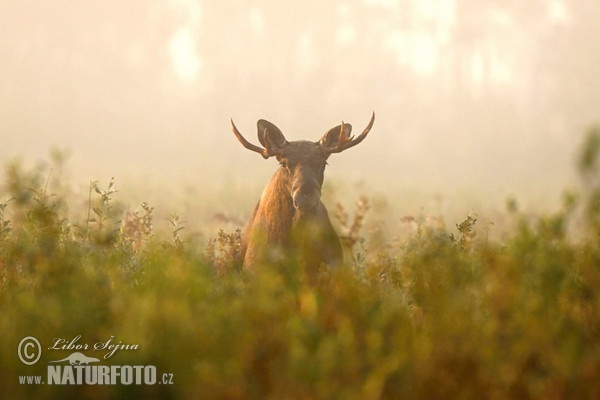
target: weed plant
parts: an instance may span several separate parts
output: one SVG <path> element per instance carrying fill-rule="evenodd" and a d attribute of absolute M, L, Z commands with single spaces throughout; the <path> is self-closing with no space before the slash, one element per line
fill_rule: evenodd
<path fill-rule="evenodd" d="M 185 235 L 185 225 L 175 213 L 170 218 L 171 235 L 156 235 L 153 208 L 145 203 L 130 213 L 118 202 L 115 181 L 90 183 L 86 211 L 80 221 L 70 220 L 68 196 L 49 192 L 49 175 L 14 164 L 8 165 L 0 194 L 0 393 L 14 399 L 124 398 L 219 399 L 547 399 L 598 399 L 600 392 L 600 132 L 592 129 L 578 159 L 583 188 L 566 196 L 562 210 L 536 218 L 519 213 L 516 200 L 510 200 L 507 211 L 515 226 L 502 242 L 490 242 L 473 213 L 448 231 L 443 223 L 430 223 L 421 216 L 403 218 L 397 225 L 410 224 L 411 232 L 400 241 L 364 235 L 363 222 L 370 206 L 367 198 L 359 199 L 353 219 L 342 205 L 337 207 L 338 224 L 346 247 L 346 266 L 323 272 L 315 285 L 305 283 L 295 265 L 265 265 L 250 276 L 239 268 L 240 232 L 221 232 L 204 242 Z M 56 337 L 70 340 L 80 335 L 81 342 L 96 343 L 110 338 L 139 346 L 138 350 L 118 351 L 102 365 L 154 365 L 161 374 L 172 373 L 172 385 L 23 385 L 19 376 L 46 374 L 47 362 L 68 356 L 73 351 L 46 351 Z M 26 366 L 17 357 L 17 346 L 24 336 L 34 336 L 42 342 L 43 354 L 39 364 Z M 85 355 L 100 357 L 90 348 Z"/>

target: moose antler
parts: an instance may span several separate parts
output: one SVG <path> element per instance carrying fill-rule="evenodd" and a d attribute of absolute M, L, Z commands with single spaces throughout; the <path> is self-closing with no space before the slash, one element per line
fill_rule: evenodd
<path fill-rule="evenodd" d="M 367 135 L 372 127 L 374 123 L 375 117 L 375 113 L 373 112 L 369 123 L 362 133 L 357 137 L 346 135 L 344 129 L 344 122 L 342 121 L 339 138 L 337 144 L 334 146 L 325 147 L 324 149 L 329 153 L 339 153 L 360 143 Z"/>
<path fill-rule="evenodd" d="M 232 118 L 231 123 L 233 132 L 242 145 L 246 148 L 257 153 L 261 154 L 264 159 L 277 155 L 278 153 L 269 148 L 267 137 L 267 129 L 265 128 L 263 132 L 263 137 L 266 148 L 262 148 L 251 143 L 244 138 L 235 125 Z"/>

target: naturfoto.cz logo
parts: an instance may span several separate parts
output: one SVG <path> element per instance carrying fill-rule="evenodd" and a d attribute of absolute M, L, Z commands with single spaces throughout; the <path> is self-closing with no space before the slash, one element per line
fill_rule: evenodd
<path fill-rule="evenodd" d="M 101 361 L 100 357 L 105 360 L 113 356 L 117 351 L 126 350 L 139 350 L 139 344 L 127 344 L 114 340 L 114 335 L 104 342 L 99 342 L 92 345 L 80 341 L 81 334 L 69 341 L 61 338 L 53 338 L 53 344 L 46 350 L 70 350 L 71 354 L 48 361 L 45 380 L 40 376 L 19 376 L 20 384 L 76 385 L 136 385 L 173 384 L 173 373 L 164 373 L 158 376 L 157 369 L 154 365 L 98 365 Z M 18 357 L 26 365 L 34 365 L 40 360 L 42 353 L 42 347 L 40 341 L 32 336 L 27 336 L 21 340 L 18 346 Z M 89 354 L 104 353 L 94 357 Z"/>

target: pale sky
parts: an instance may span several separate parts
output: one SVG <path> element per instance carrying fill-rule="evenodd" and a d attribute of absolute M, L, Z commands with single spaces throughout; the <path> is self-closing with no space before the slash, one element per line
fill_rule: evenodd
<path fill-rule="evenodd" d="M 17 156 L 31 163 L 46 157 L 53 147 L 69 150 L 71 178 L 83 186 L 91 179 L 137 180 L 140 186 L 164 184 L 200 188 L 254 182 L 259 191 L 277 166 L 243 149 L 231 134 L 229 121 L 231 117 L 248 138 L 256 138 L 256 121 L 264 117 L 279 126 L 289 139 L 316 139 L 343 119 L 360 132 L 374 110 L 378 116 L 369 138 L 352 150 L 331 159 L 326 175 L 332 184 L 357 180 L 369 182 L 382 193 L 443 193 L 458 189 L 473 193 L 493 193 L 496 203 L 507 195 L 560 198 L 560 190 L 573 183 L 573 158 L 584 129 L 599 119 L 597 108 L 600 82 L 595 66 L 600 64 L 597 40 L 600 23 L 585 1 L 537 1 L 511 5 L 449 0 L 348 0 L 281 2 L 228 0 L 221 2 L 191 0 L 51 2 L 4 2 L 0 7 L 4 19 L 0 31 L 0 133 L 4 143 L 0 150 L 0 162 L 5 164 Z"/>

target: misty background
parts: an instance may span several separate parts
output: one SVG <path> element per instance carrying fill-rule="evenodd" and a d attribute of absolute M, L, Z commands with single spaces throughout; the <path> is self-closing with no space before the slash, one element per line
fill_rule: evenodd
<path fill-rule="evenodd" d="M 230 131 L 230 117 L 247 138 L 256 143 L 256 121 L 264 117 L 280 127 L 288 139 L 319 139 L 325 131 L 343 121 L 353 124 L 354 133 L 360 133 L 375 110 L 376 120 L 370 135 L 361 145 L 331 157 L 325 178 L 328 185 L 359 185 L 363 191 L 376 193 L 401 209 L 405 197 L 458 196 L 476 204 L 501 204 L 508 195 L 536 204 L 558 202 L 562 189 L 576 185 L 575 154 L 586 128 L 599 120 L 600 88 L 600 17 L 595 0 L 500 1 L 458 0 L 199 1 L 195 0 L 111 1 L 31 1 L 24 2 L 0 1 L 0 138 L 0 163 L 5 164 L 17 157 L 29 162 L 46 158 L 53 147 L 70 153 L 67 167 L 71 180 L 85 193 L 91 179 L 107 183 L 114 175 L 120 193 L 133 192 L 154 205 L 175 194 L 189 203 L 202 202 L 204 197 L 239 191 L 244 202 L 255 203 L 277 164 L 243 148 Z M 239 207 L 234 203 L 222 202 L 221 208 Z M 246 203 L 239 214 L 250 214 Z"/>

